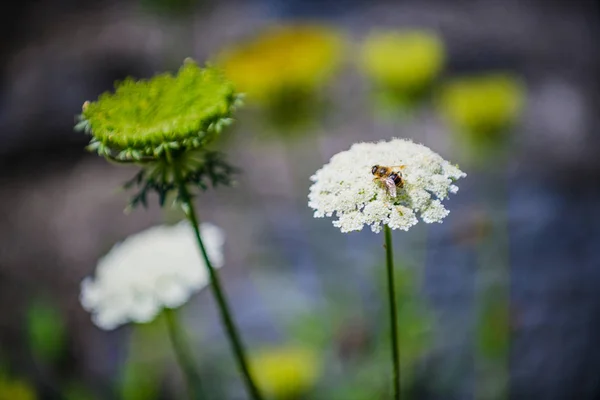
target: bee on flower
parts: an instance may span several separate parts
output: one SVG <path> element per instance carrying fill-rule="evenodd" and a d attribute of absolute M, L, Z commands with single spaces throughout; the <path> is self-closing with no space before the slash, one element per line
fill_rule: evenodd
<path fill-rule="evenodd" d="M 441 202 L 451 193 L 457 193 L 458 187 L 454 184 L 457 179 L 467 176 L 462 171 L 425 146 L 402 138 L 374 143 L 356 143 L 348 150 L 334 155 L 331 160 L 311 177 L 312 183 L 309 194 L 309 207 L 315 210 L 314 217 L 335 217 L 333 224 L 343 232 L 360 231 L 366 224 L 375 232 L 379 232 L 384 224 L 393 229 L 407 230 L 418 222 L 419 218 L 427 223 L 440 222 L 450 213 Z"/>

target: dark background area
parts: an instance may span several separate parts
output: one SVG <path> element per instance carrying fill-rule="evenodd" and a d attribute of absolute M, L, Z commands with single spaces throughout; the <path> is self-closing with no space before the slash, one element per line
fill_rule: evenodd
<path fill-rule="evenodd" d="M 416 27 L 436 29 L 446 41 L 449 62 L 444 73 L 449 76 L 499 70 L 517 72 L 527 83 L 527 104 L 506 159 L 490 161 L 486 168 L 462 168 L 469 174 L 449 204 L 452 212 L 444 224 L 417 228 L 394 237 L 405 264 L 423 277 L 420 291 L 437 313 L 436 342 L 420 379 L 426 382 L 448 379 L 454 384 L 444 392 L 416 398 L 471 399 L 476 382 L 473 360 L 477 282 L 486 265 L 505 259 L 510 272 L 511 315 L 515 320 L 510 343 L 510 399 L 600 399 L 600 230 L 600 45 L 600 7 L 594 1 L 492 1 L 358 1 L 205 1 L 194 5 L 193 12 L 152 11 L 151 2 L 39 0 L 12 2 L 0 15 L 0 358 L 10 370 L 33 381 L 45 398 L 59 398 L 55 384 L 75 377 L 87 383 L 102 398 L 114 398 L 109 389 L 126 346 L 128 329 L 105 333 L 93 326 L 78 300 L 80 279 L 92 272 L 98 258 L 124 237 L 162 221 L 164 216 L 158 206 L 126 216 L 122 213 L 127 197 L 116 189 L 135 172 L 111 165 L 84 150 L 88 138 L 72 129 L 83 102 L 95 98 L 125 76 L 148 77 L 166 70 L 175 70 L 187 55 L 203 62 L 223 46 L 243 38 L 274 21 L 298 18 L 320 19 L 346 30 L 350 41 L 358 41 L 373 27 Z M 334 154 L 359 141 L 406 137 L 422 142 L 450 160 L 454 158 L 452 137 L 430 109 L 408 122 L 378 120 L 368 105 L 365 83 L 351 66 L 336 77 L 329 94 L 336 107 L 322 127 L 299 138 L 262 138 L 240 118 L 224 147 L 245 171 L 240 188 L 208 193 L 199 200 L 200 215 L 207 214 L 228 232 L 224 278 L 241 325 L 253 344 L 281 336 L 278 317 L 293 318 L 297 309 L 319 309 L 322 300 L 344 285 L 368 308 L 382 305 L 372 289 L 360 287 L 365 275 L 382 259 L 381 236 L 365 231 L 344 236 L 326 220 L 315 220 L 306 205 L 310 176 Z M 31 356 L 23 323 L 31 300 L 48 298 L 61 311 L 68 334 L 67 355 L 58 367 L 41 368 Z M 189 324 L 204 333 L 199 341 L 204 347 L 224 347 L 210 297 L 202 292 L 189 306 Z M 470 240 L 482 215 L 495 227 L 488 237 Z M 203 320 L 192 317 L 199 310 L 208 316 Z M 467 367 L 455 377 L 457 363 Z"/>

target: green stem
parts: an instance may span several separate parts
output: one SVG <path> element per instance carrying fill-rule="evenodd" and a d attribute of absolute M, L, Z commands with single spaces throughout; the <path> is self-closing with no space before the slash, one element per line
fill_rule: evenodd
<path fill-rule="evenodd" d="M 501 174 L 489 173 L 489 182 L 495 182 L 486 191 L 486 204 L 490 204 L 486 211 L 486 215 L 491 225 L 491 231 L 478 242 L 477 247 L 478 270 L 476 278 L 478 305 L 478 335 L 476 364 L 477 384 L 474 398 L 478 400 L 505 400 L 510 398 L 510 389 L 509 385 L 510 369 L 509 365 L 511 330 L 510 319 L 510 258 L 508 219 L 508 190 L 505 176 Z M 507 160 L 501 159 L 497 165 L 507 165 Z"/>
<path fill-rule="evenodd" d="M 389 311 L 391 330 L 392 358 L 393 364 L 393 370 L 394 400 L 400 400 L 400 358 L 398 338 L 398 323 L 396 303 L 393 254 L 392 241 L 392 232 L 388 225 L 384 225 L 386 260 L 387 271 Z"/>
<path fill-rule="evenodd" d="M 185 338 L 183 331 L 178 323 L 174 310 L 166 309 L 164 311 L 169 335 L 177 360 L 184 374 L 188 388 L 188 395 L 191 400 L 199 400 L 203 398 L 201 388 L 199 374 L 195 366 L 191 356 L 191 352 Z"/>
<path fill-rule="evenodd" d="M 202 240 L 199 228 L 199 222 L 187 187 L 181 176 L 179 169 L 175 167 L 174 170 L 179 187 L 179 196 L 186 209 L 185 212 L 191 225 L 194 230 L 198 245 L 209 273 L 212 291 L 215 297 L 221 316 L 227 334 L 234 352 L 237 363 L 244 380 L 247 389 L 253 400 L 262 400 L 263 398 L 260 393 L 251 376 L 246 359 L 244 348 L 230 312 L 217 272 L 212 265 Z"/>

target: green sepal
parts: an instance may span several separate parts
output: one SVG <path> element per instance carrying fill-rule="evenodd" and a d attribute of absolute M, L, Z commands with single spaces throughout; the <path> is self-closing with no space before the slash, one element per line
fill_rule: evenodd
<path fill-rule="evenodd" d="M 147 199 L 148 193 L 155 192 L 158 196 L 159 205 L 163 207 L 170 194 L 178 195 L 179 189 L 178 184 L 175 180 L 175 173 L 174 168 L 178 168 L 178 173 L 182 178 L 185 185 L 205 191 L 211 187 L 224 186 L 230 186 L 234 183 L 233 176 L 241 171 L 239 169 L 229 164 L 221 152 L 196 150 L 173 154 L 173 163 L 162 161 L 145 165 L 135 176 L 124 184 L 123 189 L 139 188 L 137 192 L 131 199 L 127 208 L 129 211 L 140 205 L 147 207 L 148 203 Z"/>

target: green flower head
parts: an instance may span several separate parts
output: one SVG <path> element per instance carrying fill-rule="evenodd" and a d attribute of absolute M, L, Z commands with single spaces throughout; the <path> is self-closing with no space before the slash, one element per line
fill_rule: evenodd
<path fill-rule="evenodd" d="M 363 72 L 371 79 L 376 86 L 405 93 L 411 93 L 418 92 L 431 85 L 443 70 L 446 57 L 445 45 L 441 37 L 431 31 L 411 30 L 397 30 L 381 31 L 377 30 L 370 33 L 363 43 L 360 61 Z"/>
<path fill-rule="evenodd" d="M 219 135 L 224 127 L 232 123 L 232 113 L 241 103 L 241 95 L 235 92 L 232 84 L 214 67 L 201 68 L 188 58 L 175 76 L 167 73 L 156 76 L 149 80 L 134 80 L 130 78 L 117 84 L 114 93 L 104 93 L 94 102 L 85 102 L 76 129 L 84 131 L 92 136 L 88 149 L 114 162 L 139 164 L 143 167 L 133 179 L 125 184 L 125 189 L 136 185 L 140 190 L 133 196 L 129 208 L 141 204 L 146 206 L 148 192 L 156 192 L 159 197 L 159 205 L 163 205 L 169 193 L 178 193 L 181 185 L 190 185 L 205 190 L 210 186 L 227 185 L 232 183 L 231 175 L 238 171 L 226 162 L 222 154 L 208 149 L 207 145 Z"/>
<path fill-rule="evenodd" d="M 517 122 L 524 108 L 526 97 L 526 88 L 519 77 L 509 73 L 499 72 L 490 72 L 485 74 L 456 78 L 448 81 L 442 86 L 439 95 L 439 109 L 442 114 L 454 128 L 475 135 L 483 135 L 506 130 L 512 127 Z"/>
<path fill-rule="evenodd" d="M 104 93 L 94 102 L 85 102 L 79 123 L 75 127 L 92 135 L 89 149 L 103 156 L 120 160 L 139 160 L 145 157 L 159 157 L 166 149 L 197 149 L 203 147 L 215 138 L 223 128 L 232 122 L 231 115 L 241 101 L 240 95 L 235 93 L 233 86 L 217 69 L 211 67 L 201 68 L 189 58 L 175 76 L 167 73 L 156 76 L 149 80 L 136 81 L 130 78 L 116 84 L 114 93 Z"/>
<path fill-rule="evenodd" d="M 444 83 L 438 92 L 437 105 L 438 110 L 443 119 L 447 122 L 465 155 L 473 162 L 480 164 L 497 165 L 490 161 L 500 156 L 505 156 L 515 137 L 515 128 L 517 128 L 527 103 L 527 88 L 525 82 L 518 76 L 508 72 L 488 72 L 481 74 L 454 78 Z"/>

